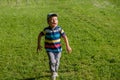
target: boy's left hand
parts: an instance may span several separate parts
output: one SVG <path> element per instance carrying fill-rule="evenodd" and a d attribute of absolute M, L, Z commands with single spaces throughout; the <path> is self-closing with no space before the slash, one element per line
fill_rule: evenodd
<path fill-rule="evenodd" d="M 72 50 L 70 46 L 67 47 L 67 52 L 70 53 L 72 52 Z"/>

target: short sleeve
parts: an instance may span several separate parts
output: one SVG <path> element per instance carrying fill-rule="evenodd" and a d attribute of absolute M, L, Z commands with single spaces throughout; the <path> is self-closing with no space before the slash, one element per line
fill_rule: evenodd
<path fill-rule="evenodd" d="M 46 34 L 45 28 L 42 32 L 41 30 L 41 33 L 39 34 L 44 35 Z"/>
<path fill-rule="evenodd" d="M 45 36 L 46 32 L 44 29 L 42 32 Z"/>
<path fill-rule="evenodd" d="M 65 33 L 63 29 L 62 28 L 60 32 L 62 37 L 65 36 Z"/>

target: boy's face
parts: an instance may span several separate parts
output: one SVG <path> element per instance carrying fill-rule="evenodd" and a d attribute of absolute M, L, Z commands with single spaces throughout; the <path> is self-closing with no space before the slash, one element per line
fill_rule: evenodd
<path fill-rule="evenodd" d="M 58 20 L 57 16 L 52 16 L 54 17 L 49 18 L 48 23 L 51 28 L 52 26 L 52 28 L 57 26 L 58 24 Z"/>

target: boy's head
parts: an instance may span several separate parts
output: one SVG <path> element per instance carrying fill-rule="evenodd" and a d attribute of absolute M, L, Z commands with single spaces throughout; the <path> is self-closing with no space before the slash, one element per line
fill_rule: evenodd
<path fill-rule="evenodd" d="M 57 26 L 58 24 L 58 15 L 54 13 L 49 13 L 47 16 L 47 21 L 50 27 L 52 27 L 52 28 Z"/>

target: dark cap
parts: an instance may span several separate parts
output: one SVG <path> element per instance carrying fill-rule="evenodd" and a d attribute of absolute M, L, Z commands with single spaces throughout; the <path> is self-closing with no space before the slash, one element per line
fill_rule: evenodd
<path fill-rule="evenodd" d="M 58 17 L 59 16 L 55 13 L 49 13 L 47 16 L 47 20 L 52 17 L 54 16 Z"/>

